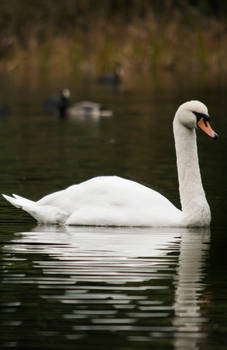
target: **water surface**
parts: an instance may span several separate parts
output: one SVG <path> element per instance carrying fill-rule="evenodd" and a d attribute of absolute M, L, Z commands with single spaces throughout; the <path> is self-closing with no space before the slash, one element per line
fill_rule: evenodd
<path fill-rule="evenodd" d="M 11 109 L 9 115 L 0 119 L 0 129 L 1 193 L 16 193 L 35 200 L 44 195 L 94 176 L 115 174 L 132 179 L 157 189 L 179 207 L 179 201 L 172 126 L 172 118 L 179 104 L 189 99 L 197 98 L 207 103 L 217 131 L 222 135 L 217 143 L 198 131 L 199 153 L 203 182 L 211 208 L 213 220 L 210 230 L 188 229 L 53 227 L 37 226 L 33 219 L 1 199 L 0 204 L 0 228 L 1 240 L 0 263 L 1 268 L 0 319 L 1 330 L 0 337 L 1 348 L 28 349 L 107 349 L 190 349 L 221 349 L 226 347 L 227 316 L 226 279 L 226 221 L 225 217 L 226 199 L 226 148 L 225 88 L 216 84 L 209 88 L 206 84 L 161 85 L 143 84 L 118 91 L 83 84 L 79 86 L 71 82 L 72 93 L 74 100 L 89 99 L 101 102 L 114 111 L 114 118 L 93 119 L 61 120 L 45 111 L 42 102 L 46 96 L 56 91 L 52 85 L 36 83 L 22 87 L 19 83 L 10 81 L 2 83 L 2 94 Z"/>

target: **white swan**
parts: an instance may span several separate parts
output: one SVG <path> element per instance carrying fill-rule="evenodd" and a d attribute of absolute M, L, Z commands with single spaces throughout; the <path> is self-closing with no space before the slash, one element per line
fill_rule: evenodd
<path fill-rule="evenodd" d="M 217 134 L 210 127 L 207 107 L 199 101 L 190 101 L 181 105 L 176 112 L 173 125 L 176 151 L 180 195 L 182 210 L 177 209 L 169 200 L 157 192 L 136 182 L 115 176 L 96 177 L 79 184 L 73 185 L 61 191 L 46 196 L 36 202 L 17 196 L 11 197 L 3 195 L 11 204 L 24 210 L 36 219 L 39 223 L 50 224 L 81 225 L 145 226 L 163 226 L 182 227 L 209 226 L 211 218 L 210 209 L 206 199 L 202 184 L 198 160 L 195 128 L 199 127 L 213 138 L 218 138 Z"/>

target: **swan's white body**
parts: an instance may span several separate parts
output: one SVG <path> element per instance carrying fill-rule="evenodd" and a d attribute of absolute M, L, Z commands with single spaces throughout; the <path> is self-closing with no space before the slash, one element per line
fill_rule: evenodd
<path fill-rule="evenodd" d="M 106 176 L 94 178 L 77 185 L 73 185 L 64 190 L 48 195 L 36 202 L 14 195 L 14 197 L 4 196 L 11 204 L 24 210 L 34 217 L 38 222 L 46 224 L 85 225 L 140 226 L 187 227 L 194 226 L 208 226 L 211 220 L 210 209 L 206 199 L 202 185 L 198 161 L 195 129 L 196 125 L 196 118 L 194 113 L 207 117 L 208 113 L 206 106 L 200 102 L 196 101 L 190 101 L 180 106 L 176 113 L 174 121 L 174 131 L 176 151 L 180 194 L 182 210 L 177 209 L 169 200 L 157 192 L 136 182 L 115 176 Z M 209 129 L 210 137 L 216 137 L 215 133 Z M 203 125 L 204 131 L 208 133 Z"/>

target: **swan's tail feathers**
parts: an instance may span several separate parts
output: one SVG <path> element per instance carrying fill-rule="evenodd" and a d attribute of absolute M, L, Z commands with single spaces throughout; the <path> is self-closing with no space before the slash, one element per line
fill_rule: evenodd
<path fill-rule="evenodd" d="M 3 197 L 14 206 L 18 208 L 21 208 L 21 205 L 18 205 L 20 204 L 16 202 L 18 202 L 17 199 L 4 194 L 2 194 Z"/>
<path fill-rule="evenodd" d="M 14 206 L 21 209 L 25 211 L 38 221 L 39 223 L 46 224 L 64 224 L 69 215 L 68 213 L 60 209 L 53 206 L 45 205 L 40 205 L 35 202 L 14 194 L 13 197 L 7 196 L 9 195 L 2 194 L 2 196 Z"/>
<path fill-rule="evenodd" d="M 21 203 L 23 201 L 25 203 L 30 204 L 28 203 L 33 204 L 35 203 L 35 202 L 31 200 L 25 198 L 16 194 L 13 194 L 13 197 L 19 201 L 20 199 Z"/>

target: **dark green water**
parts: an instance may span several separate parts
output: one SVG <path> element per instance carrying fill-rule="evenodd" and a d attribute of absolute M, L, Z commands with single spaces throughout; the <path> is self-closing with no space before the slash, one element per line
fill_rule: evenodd
<path fill-rule="evenodd" d="M 42 105 L 43 98 L 58 90 L 55 85 L 37 81 L 21 82 L 11 79 L 1 80 L 2 99 L 11 107 L 9 115 L 0 119 L 0 160 L 1 164 L 0 181 L 0 193 L 16 193 L 35 200 L 44 195 L 94 176 L 115 174 L 141 182 L 159 191 L 179 206 L 178 189 L 172 129 L 172 119 L 179 104 L 190 99 L 200 99 L 208 105 L 214 128 L 222 136 L 215 142 L 199 131 L 198 139 L 201 170 L 204 185 L 211 208 L 213 220 L 210 230 L 114 228 L 96 228 L 72 227 L 68 228 L 40 227 L 29 216 L 13 207 L 2 198 L 0 202 L 0 238 L 1 242 L 0 261 L 1 272 L 0 305 L 0 349 L 115 349 L 120 350 L 153 349 L 226 349 L 227 315 L 226 243 L 226 162 L 227 108 L 225 83 L 192 83 L 188 86 L 183 80 L 174 85 L 163 81 L 158 85 L 141 82 L 120 92 L 83 83 L 69 81 L 74 100 L 88 99 L 101 102 L 114 111 L 114 117 L 108 119 L 60 120 L 44 111 Z"/>

